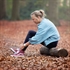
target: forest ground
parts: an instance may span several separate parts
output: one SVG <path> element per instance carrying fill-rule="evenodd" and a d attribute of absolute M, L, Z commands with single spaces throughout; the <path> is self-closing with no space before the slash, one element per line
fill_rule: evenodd
<path fill-rule="evenodd" d="M 29 30 L 35 30 L 36 32 L 37 28 L 36 29 L 37 25 L 32 22 L 31 20 L 17 21 L 9 21 L 3 20 L 1 21 L 0 22 L 0 70 L 70 70 L 70 24 L 69 26 L 70 22 L 65 21 L 61 20 L 60 23 L 62 25 L 57 27 L 57 28 L 60 34 L 61 38 L 59 42 L 57 47 L 59 48 L 61 47 L 67 49 L 69 54 L 68 55 L 67 57 L 61 57 L 57 58 L 59 57 L 45 56 L 41 55 L 39 51 L 42 45 L 30 45 L 27 49 L 25 53 L 25 56 L 21 58 L 22 57 L 18 58 L 13 57 L 9 56 L 14 53 L 10 50 L 11 46 L 12 48 L 16 48 L 19 47 L 19 44 L 23 43 L 24 40 Z"/>

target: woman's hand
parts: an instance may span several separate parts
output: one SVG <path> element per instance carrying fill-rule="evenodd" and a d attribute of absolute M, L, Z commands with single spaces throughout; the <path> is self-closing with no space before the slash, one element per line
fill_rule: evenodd
<path fill-rule="evenodd" d="M 20 49 L 21 51 L 23 49 L 25 52 L 26 48 L 31 44 L 28 42 L 24 44 L 19 45 L 21 46 Z"/>

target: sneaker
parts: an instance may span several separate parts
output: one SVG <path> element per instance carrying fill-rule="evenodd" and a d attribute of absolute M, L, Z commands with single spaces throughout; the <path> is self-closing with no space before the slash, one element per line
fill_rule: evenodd
<path fill-rule="evenodd" d="M 16 49 L 10 48 L 11 51 L 15 53 L 13 54 L 15 54 L 19 53 L 20 49 L 18 48 Z"/>
<path fill-rule="evenodd" d="M 14 54 L 10 56 L 15 57 L 23 57 L 24 55 L 24 51 L 21 50 L 21 51 L 18 49 L 15 50 L 11 48 L 11 49 L 14 53 Z"/>
<path fill-rule="evenodd" d="M 24 53 L 19 53 L 17 54 L 10 55 L 13 57 L 24 57 Z"/>

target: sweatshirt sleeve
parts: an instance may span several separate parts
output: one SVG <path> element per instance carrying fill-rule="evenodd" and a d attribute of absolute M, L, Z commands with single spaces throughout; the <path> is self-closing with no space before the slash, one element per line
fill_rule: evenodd
<path fill-rule="evenodd" d="M 43 42 L 46 38 L 47 36 L 46 35 L 47 31 L 51 28 L 45 26 L 44 24 L 44 26 L 42 25 L 40 26 L 38 26 L 38 31 L 37 29 L 36 35 L 29 39 L 29 42 L 32 44 L 39 44 Z"/>

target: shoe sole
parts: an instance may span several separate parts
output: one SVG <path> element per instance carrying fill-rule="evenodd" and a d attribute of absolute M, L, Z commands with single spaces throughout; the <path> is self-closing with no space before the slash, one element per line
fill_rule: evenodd
<path fill-rule="evenodd" d="M 12 48 L 10 48 L 11 51 L 15 53 L 17 52 Z"/>
<path fill-rule="evenodd" d="M 24 57 L 24 55 L 22 56 L 21 54 L 20 56 L 10 55 L 12 57 L 17 57 L 15 58 L 20 57 Z"/>

